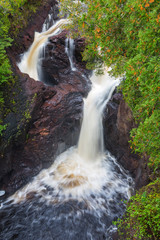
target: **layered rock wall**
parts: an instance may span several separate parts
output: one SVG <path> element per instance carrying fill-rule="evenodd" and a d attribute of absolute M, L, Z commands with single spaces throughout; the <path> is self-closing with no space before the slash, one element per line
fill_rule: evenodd
<path fill-rule="evenodd" d="M 128 170 L 131 175 L 135 180 L 135 188 L 138 189 L 143 186 L 147 184 L 149 180 L 149 170 L 147 164 L 147 156 L 140 156 L 132 152 L 128 141 L 130 140 L 130 132 L 132 128 L 136 127 L 131 110 L 125 101 L 124 101 L 122 93 L 115 93 L 112 97 L 106 108 L 104 115 L 104 129 L 105 147 L 116 157 L 118 162 L 127 170 Z"/>

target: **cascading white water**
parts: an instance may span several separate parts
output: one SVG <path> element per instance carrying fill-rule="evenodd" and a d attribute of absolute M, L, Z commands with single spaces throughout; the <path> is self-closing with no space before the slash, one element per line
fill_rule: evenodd
<path fill-rule="evenodd" d="M 39 175 L 34 178 L 33 181 L 10 197 L 7 201 L 2 204 L 2 208 L 0 212 L 0 218 L 2 213 L 2 226 L 6 223 L 8 214 L 12 215 L 16 212 L 14 219 L 6 228 L 2 228 L 1 239 L 10 239 L 11 236 L 15 237 L 15 231 L 19 233 L 17 240 L 25 239 L 37 239 L 41 240 L 52 239 L 58 239 L 75 240 L 88 239 L 92 240 L 99 239 L 111 240 L 110 236 L 116 228 L 112 225 L 112 221 L 123 215 L 125 208 L 124 200 L 128 200 L 130 196 L 130 192 L 133 184 L 132 179 L 119 165 L 114 157 L 109 152 L 105 152 L 103 148 L 103 139 L 102 116 L 104 107 L 110 98 L 112 93 L 120 81 L 110 78 L 107 72 L 102 76 L 97 76 L 93 75 L 92 80 L 92 89 L 85 101 L 84 108 L 83 121 L 78 146 L 72 147 L 58 156 L 51 167 L 42 171 Z M 51 238 L 48 238 L 48 234 L 51 234 Z M 23 223 L 25 218 L 25 226 Z"/>
<path fill-rule="evenodd" d="M 1 222 L 0 227 L 0 239 L 13 239 L 22 240 L 20 239 L 41 240 L 53 239 L 60 240 L 75 240 L 88 239 L 86 240 L 104 239 L 109 240 L 113 229 L 112 221 L 123 215 L 125 208 L 124 200 L 129 199 L 133 183 L 132 179 L 116 161 L 116 159 L 108 152 L 104 150 L 102 121 L 104 108 L 109 100 L 115 88 L 119 84 L 119 80 L 111 78 L 106 70 L 104 75 L 96 76 L 94 73 L 91 78 L 92 84 L 92 88 L 88 96 L 84 101 L 84 107 L 83 120 L 78 145 L 70 148 L 58 156 L 51 167 L 42 171 L 28 184 L 2 203 L 0 213 Z M 21 71 L 25 72 L 35 79 L 38 79 L 37 68 L 37 61 L 40 48 L 50 35 L 55 34 L 55 30 L 67 22 L 61 19 L 57 24 L 45 32 L 35 35 L 35 40 L 29 51 L 23 57 L 22 61 L 19 65 Z M 70 57 L 71 69 L 74 69 L 73 61 L 74 45 L 71 40 L 66 40 L 66 52 Z M 14 216 L 9 222 L 7 217 Z"/>
<path fill-rule="evenodd" d="M 39 66 L 38 65 L 38 60 L 39 54 L 41 49 L 48 39 L 50 37 L 58 33 L 58 32 L 66 23 L 67 25 L 69 21 L 66 19 L 61 19 L 50 28 L 47 31 L 39 33 L 35 32 L 34 41 L 29 50 L 23 55 L 20 63 L 18 63 L 18 66 L 21 71 L 21 72 L 26 73 L 32 78 L 35 80 L 39 80 L 38 72 L 37 70 Z"/>
<path fill-rule="evenodd" d="M 66 38 L 65 43 L 65 51 L 67 54 L 68 58 L 70 62 L 70 66 L 72 71 L 76 71 L 76 67 L 74 66 L 73 59 L 75 47 L 74 43 L 74 39 L 70 38 Z"/>
<path fill-rule="evenodd" d="M 88 197 L 92 193 L 96 194 L 101 193 L 104 185 L 111 181 L 113 186 L 119 186 L 122 180 L 116 179 L 114 172 L 110 172 L 111 164 L 106 158 L 103 143 L 103 133 L 102 118 L 103 110 L 110 98 L 115 88 L 119 84 L 119 80 L 110 77 L 106 70 L 104 75 L 97 76 L 93 75 L 91 79 L 92 83 L 92 89 L 85 100 L 84 109 L 83 120 L 79 139 L 78 146 L 68 150 L 59 156 L 51 167 L 47 170 L 42 171 L 35 179 L 35 180 L 26 187 L 12 196 L 12 201 L 17 202 L 24 200 L 29 192 L 36 191 L 40 194 L 43 189 L 45 184 L 55 189 L 53 195 L 55 195 L 61 191 L 59 198 L 61 199 L 62 196 L 67 198 L 71 196 L 78 199 L 85 196 Z M 129 186 L 125 181 L 125 194 L 127 194 Z M 111 195 L 114 194 L 115 189 L 112 187 L 110 190 Z M 45 198 L 52 200 L 46 193 Z"/>
<path fill-rule="evenodd" d="M 53 9 L 52 7 L 50 12 L 52 13 L 49 13 L 42 27 L 42 32 L 44 32 L 48 30 L 49 28 L 55 24 L 55 21 L 53 17 L 54 17 Z"/>
<path fill-rule="evenodd" d="M 84 113 L 82 126 L 78 145 L 78 152 L 80 156 L 84 159 L 88 161 L 95 161 L 103 156 L 104 153 L 103 138 L 102 113 L 103 113 L 104 108 L 109 100 L 115 88 L 119 83 L 119 80 L 115 80 L 113 77 L 112 79 L 106 71 L 105 74 L 100 76 L 93 75 L 91 79 L 92 83 L 92 89 L 89 94 L 87 98 L 84 102 Z"/>

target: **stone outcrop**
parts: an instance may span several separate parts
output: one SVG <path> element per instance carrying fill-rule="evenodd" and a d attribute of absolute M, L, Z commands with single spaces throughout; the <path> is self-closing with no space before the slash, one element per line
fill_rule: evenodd
<path fill-rule="evenodd" d="M 67 32 L 65 31 L 49 39 L 48 45 L 46 47 L 46 56 L 42 63 L 42 74 L 44 82 L 36 81 L 32 79 L 26 74 L 22 74 L 19 70 L 16 64 L 17 56 L 23 50 L 27 49 L 31 43 L 34 33 L 30 27 L 24 33 L 24 37 L 22 41 L 22 49 L 18 48 L 14 45 L 8 51 L 15 75 L 18 77 L 18 87 L 21 89 L 18 91 L 17 86 L 15 90 L 17 94 L 15 98 L 16 106 L 19 111 L 9 113 L 5 120 L 9 124 L 6 133 L 3 138 L 4 142 L 10 139 L 10 143 L 1 156 L 0 163 L 0 189 L 6 190 L 6 196 L 12 193 L 27 182 L 43 168 L 52 164 L 56 156 L 69 147 L 76 144 L 78 139 L 82 114 L 83 98 L 88 93 L 90 85 L 88 78 L 89 71 L 86 71 L 84 67 L 85 65 L 80 58 L 80 52 L 84 45 L 84 39 L 77 39 L 75 45 L 75 57 L 74 61 L 78 71 L 71 71 L 70 63 L 65 52 L 65 41 Z M 27 36 L 31 36 L 30 40 L 26 41 Z M 42 25 L 38 15 L 39 24 Z M 35 18 L 33 22 L 38 22 Z"/>
<path fill-rule="evenodd" d="M 129 145 L 130 136 L 129 134 L 132 128 L 136 127 L 131 110 L 125 101 L 124 101 L 122 93 L 114 93 L 112 98 L 109 102 L 104 114 L 104 129 L 105 147 L 116 157 L 118 162 L 127 170 L 128 170 L 131 175 L 135 180 L 135 188 L 138 189 L 143 186 L 147 184 L 148 182 L 149 171 L 147 165 L 147 156 L 142 157 L 132 152 Z"/>

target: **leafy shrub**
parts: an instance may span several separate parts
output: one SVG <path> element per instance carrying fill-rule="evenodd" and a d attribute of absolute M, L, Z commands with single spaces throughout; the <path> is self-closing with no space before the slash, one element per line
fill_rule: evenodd
<path fill-rule="evenodd" d="M 2 109 L 4 102 L 4 98 L 3 94 L 4 94 L 3 90 L 4 84 L 8 81 L 9 81 L 11 73 L 12 73 L 11 70 L 10 64 L 6 54 L 6 48 L 11 45 L 12 40 L 8 35 L 8 34 L 10 27 L 10 23 L 8 19 L 7 15 L 2 7 L 0 5 L 0 108 Z M 2 133 L 4 129 L 5 131 L 5 126 L 1 125 L 3 122 L 1 118 L 0 121 L 0 136 Z"/>
<path fill-rule="evenodd" d="M 33 1 L 23 0 L 1 0 L 0 5 L 0 114 L 0 136 L 6 128 L 6 125 L 3 125 L 3 115 L 5 115 L 8 110 L 5 104 L 4 95 L 7 94 L 7 88 L 12 88 L 11 83 L 14 82 L 13 79 L 14 78 L 9 59 L 8 58 L 6 51 L 7 47 L 11 46 L 12 42 L 17 36 L 21 28 L 25 27 L 27 24 L 27 20 L 32 13 L 35 12 L 41 1 L 41 0 L 36 1 L 32 0 Z M 10 100 L 13 104 L 14 99 L 10 99 Z M 9 95 L 8 98 L 9 100 Z"/>
<path fill-rule="evenodd" d="M 119 221 L 119 231 L 120 233 L 122 229 L 123 234 L 123 236 L 121 232 L 119 238 L 129 240 L 134 239 L 139 240 L 137 239 L 149 240 L 151 239 L 158 240 L 160 235 L 160 220 L 159 222 L 160 216 L 160 182 L 158 178 L 157 180 L 142 189 L 141 190 L 141 191 L 131 198 L 130 202 L 129 202 L 125 218 Z M 125 227 L 125 232 L 124 229 L 124 225 Z M 132 236 L 131 238 L 131 234 L 132 232 Z"/>

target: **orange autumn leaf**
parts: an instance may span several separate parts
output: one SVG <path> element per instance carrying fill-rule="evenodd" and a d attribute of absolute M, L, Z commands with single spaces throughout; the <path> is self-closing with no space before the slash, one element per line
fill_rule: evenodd
<path fill-rule="evenodd" d="M 100 28 L 96 28 L 97 32 L 99 33 L 100 32 Z"/>
<path fill-rule="evenodd" d="M 101 5 L 99 3 L 95 6 L 97 8 Z"/>
<path fill-rule="evenodd" d="M 147 2 L 145 6 L 145 7 L 149 7 L 150 6 Z"/>
<path fill-rule="evenodd" d="M 157 22 L 158 23 L 160 19 L 160 15 L 159 14 L 156 20 Z"/>
<path fill-rule="evenodd" d="M 140 7 L 141 10 L 143 10 L 142 4 Z"/>

